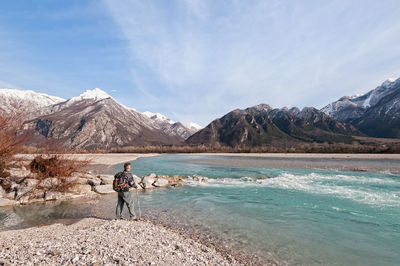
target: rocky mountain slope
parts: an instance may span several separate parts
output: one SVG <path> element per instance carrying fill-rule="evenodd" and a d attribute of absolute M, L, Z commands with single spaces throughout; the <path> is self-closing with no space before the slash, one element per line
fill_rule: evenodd
<path fill-rule="evenodd" d="M 381 85 L 365 94 L 350 97 L 346 96 L 320 109 L 333 118 L 343 122 L 351 123 L 353 125 L 362 132 L 369 136 L 375 137 L 394 138 L 400 138 L 400 78 L 396 80 L 390 79 L 385 81 Z"/>
<path fill-rule="evenodd" d="M 168 145 L 181 143 L 195 131 L 178 122 L 174 122 L 161 115 L 164 119 L 155 119 L 148 116 L 148 112 L 143 114 L 133 109 L 122 105 L 105 92 L 97 88 L 92 90 L 88 90 L 78 96 L 67 100 L 43 94 L 36 93 L 32 91 L 0 90 L 2 94 L 3 111 L 8 113 L 24 110 L 27 114 L 27 120 L 23 127 L 25 131 L 29 131 L 30 138 L 27 140 L 27 144 L 41 145 L 47 143 L 55 143 L 60 146 L 77 149 L 92 150 L 124 146 L 161 145 Z M 13 103 L 22 103 L 19 106 Z M 23 105 L 24 109 L 18 107 Z"/>
<path fill-rule="evenodd" d="M 334 120 L 324 113 L 314 108 L 310 107 L 300 110 L 296 108 L 289 109 L 285 108 L 279 109 L 274 109 L 264 103 L 244 110 L 237 109 L 227 114 L 221 118 L 215 120 L 206 127 L 187 139 L 185 143 L 193 145 L 196 144 L 238 146 L 255 146 L 281 142 L 296 142 L 300 141 L 309 142 L 350 142 L 353 140 L 352 135 L 360 135 L 362 134 L 351 125 Z"/>

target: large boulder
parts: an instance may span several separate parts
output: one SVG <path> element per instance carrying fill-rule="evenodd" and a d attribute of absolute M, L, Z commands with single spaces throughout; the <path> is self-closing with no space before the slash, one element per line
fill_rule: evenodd
<path fill-rule="evenodd" d="M 140 182 L 140 183 L 144 188 L 145 189 L 153 188 L 153 185 L 156 180 L 156 174 L 153 173 L 147 176 L 142 177 L 141 181 Z"/>
<path fill-rule="evenodd" d="M 115 191 L 114 192 L 112 184 L 108 184 L 106 185 L 102 185 L 96 186 L 94 187 L 94 191 L 100 194 L 105 194 L 114 193 Z"/>
<path fill-rule="evenodd" d="M 168 187 L 169 183 L 168 179 L 164 178 L 157 178 L 155 182 L 152 185 L 156 187 Z"/>
<path fill-rule="evenodd" d="M 99 177 L 101 178 L 99 178 L 101 181 L 101 185 L 104 185 L 113 184 L 114 178 L 114 176 L 112 175 L 100 175 Z"/>
<path fill-rule="evenodd" d="M 25 178 L 31 175 L 32 173 L 28 170 L 24 169 L 26 170 L 19 168 L 12 168 L 7 171 L 10 173 L 10 176 L 17 179 L 18 178 Z"/>
<path fill-rule="evenodd" d="M 88 184 L 88 179 L 87 179 L 83 177 L 80 177 L 73 176 L 65 178 L 68 179 L 72 182 L 77 183 L 75 184 L 86 185 Z"/>
<path fill-rule="evenodd" d="M 60 182 L 58 178 L 53 177 L 51 178 L 47 178 L 42 180 L 40 183 L 39 187 L 47 190 L 51 190 L 53 187 L 57 187 L 58 186 Z"/>
<path fill-rule="evenodd" d="M 102 183 L 102 179 L 101 179 L 98 177 L 92 177 L 94 178 L 87 179 L 87 184 L 91 185 L 92 186 L 96 186 L 101 184 Z"/>
<path fill-rule="evenodd" d="M 18 202 L 21 204 L 28 204 L 38 202 L 43 202 L 44 200 L 45 193 L 43 190 L 39 190 L 35 189 L 36 190 L 31 191 L 28 193 L 27 193 L 18 199 Z"/>
<path fill-rule="evenodd" d="M 39 180 L 37 179 L 28 178 L 30 179 L 25 179 L 22 184 L 22 186 L 31 187 L 31 188 L 36 186 L 39 182 Z"/>
<path fill-rule="evenodd" d="M 92 186 L 90 185 L 84 184 L 86 185 L 80 184 L 78 184 L 71 188 L 69 191 L 70 192 L 77 194 L 85 195 L 90 193 L 92 190 Z"/>
<path fill-rule="evenodd" d="M 17 190 L 16 191 L 15 198 L 16 200 L 20 200 L 23 196 L 31 194 L 29 193 L 34 190 L 38 184 L 39 182 L 39 180 L 35 179 L 25 179 L 19 186 Z M 28 199 L 29 201 L 29 196 Z"/>

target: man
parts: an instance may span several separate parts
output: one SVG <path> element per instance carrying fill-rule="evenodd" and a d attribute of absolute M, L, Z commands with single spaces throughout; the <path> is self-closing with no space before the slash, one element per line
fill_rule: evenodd
<path fill-rule="evenodd" d="M 118 191 L 118 200 L 116 210 L 116 215 L 117 219 L 122 219 L 122 211 L 125 203 L 126 203 L 130 216 L 131 221 L 132 220 L 137 220 L 136 215 L 134 209 L 134 203 L 132 195 L 131 191 L 130 193 L 131 188 L 133 188 L 137 189 L 137 186 L 131 173 L 130 172 L 131 168 L 131 164 L 129 163 L 125 163 L 124 166 L 124 171 L 119 174 L 126 175 L 123 177 L 127 178 L 127 186 L 126 186 L 121 190 L 123 191 Z"/>

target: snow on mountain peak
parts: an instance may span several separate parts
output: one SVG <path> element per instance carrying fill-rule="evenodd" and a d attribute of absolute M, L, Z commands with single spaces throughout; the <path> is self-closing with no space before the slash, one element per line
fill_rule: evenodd
<path fill-rule="evenodd" d="M 192 129 L 198 131 L 201 129 L 203 129 L 203 127 L 193 122 L 191 122 L 186 126 L 190 129 Z"/>
<path fill-rule="evenodd" d="M 28 110 L 32 111 L 33 110 L 65 101 L 63 98 L 49 95 L 48 94 L 35 92 L 31 90 L 7 89 L 0 89 L 0 110 L 7 112 L 14 112 L 16 109 L 25 111 Z"/>
<path fill-rule="evenodd" d="M 57 102 L 65 101 L 66 100 L 60 97 L 53 96 L 47 95 L 49 94 L 35 92 L 31 90 L 27 90 L 11 89 L 4 88 L 0 89 L 0 93 L 1 95 L 10 97 L 19 98 L 22 100 L 28 100 L 39 99 L 39 98 L 43 101 L 45 105 L 49 103 L 50 104 Z"/>
<path fill-rule="evenodd" d="M 162 122 L 166 122 L 170 124 L 174 124 L 176 122 L 159 113 L 155 113 L 147 111 L 146 111 L 141 114 L 143 114 L 151 119 L 156 120 Z"/>
<path fill-rule="evenodd" d="M 92 99 L 99 100 L 108 98 L 112 97 L 109 94 L 102 90 L 98 88 L 94 88 L 96 89 L 88 90 L 87 90 L 81 94 L 77 97 L 73 97 L 75 98 L 84 99 Z"/>
<path fill-rule="evenodd" d="M 397 79 L 391 78 L 390 78 L 386 80 L 382 83 L 382 87 L 385 87 L 390 88 L 398 81 L 400 81 L 400 78 L 396 80 Z"/>

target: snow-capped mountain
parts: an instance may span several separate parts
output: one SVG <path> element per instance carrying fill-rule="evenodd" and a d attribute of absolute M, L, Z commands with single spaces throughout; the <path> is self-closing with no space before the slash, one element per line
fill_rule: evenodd
<path fill-rule="evenodd" d="M 155 123 L 159 124 L 164 131 L 169 132 L 171 133 L 169 134 L 176 134 L 186 139 L 198 131 L 202 127 L 194 123 L 191 123 L 187 126 L 186 126 L 179 122 L 176 122 L 159 113 L 155 113 L 147 111 L 141 113 L 145 115 L 149 118 L 152 119 Z"/>
<path fill-rule="evenodd" d="M 345 96 L 321 109 L 321 110 L 335 119 L 353 124 L 357 128 L 366 135 L 374 137 L 400 138 L 400 78 L 396 79 L 388 79 L 376 88 L 363 95 L 358 95 L 354 97 L 349 97 Z"/>
<path fill-rule="evenodd" d="M 159 113 L 155 113 L 148 111 L 146 111 L 142 113 L 153 120 L 161 122 L 169 123 L 170 124 L 174 124 L 175 122 L 163 115 Z"/>
<path fill-rule="evenodd" d="M 103 90 L 96 88 L 92 90 L 87 90 L 78 96 L 69 99 L 65 99 L 31 91 L 0 89 L 0 97 L 1 111 L 9 113 L 24 110 L 27 114 L 27 120 L 24 125 L 24 129 L 31 132 L 31 137 L 26 144 L 43 144 L 47 142 L 55 142 L 59 145 L 69 148 L 94 150 L 99 149 L 108 149 L 113 147 L 128 146 L 178 144 L 190 136 L 195 131 L 186 127 L 179 122 L 175 122 L 160 114 L 148 112 L 142 113 L 121 104 Z"/>
<path fill-rule="evenodd" d="M 192 132 L 193 130 L 193 134 L 198 131 L 202 129 L 203 127 L 193 122 L 191 122 L 185 126 L 190 129 Z"/>
<path fill-rule="evenodd" d="M 38 110 L 47 106 L 53 105 L 57 103 L 65 101 L 65 99 L 59 97 L 47 95 L 47 94 L 35 92 L 31 90 L 5 89 L 0 89 L 0 112 L 10 113 L 17 112 L 33 112 Z"/>

